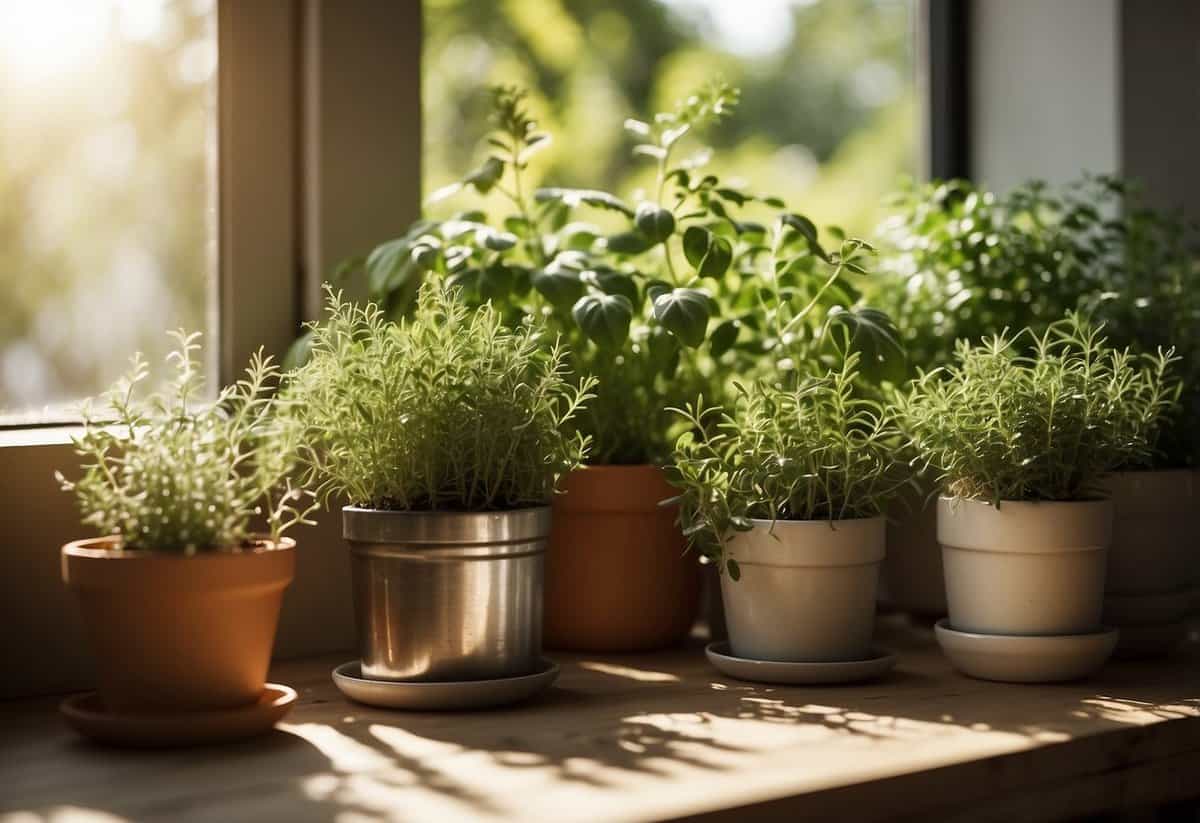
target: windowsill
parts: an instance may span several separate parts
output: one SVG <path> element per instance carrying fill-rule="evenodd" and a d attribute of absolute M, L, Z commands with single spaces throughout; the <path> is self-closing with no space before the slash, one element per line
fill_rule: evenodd
<path fill-rule="evenodd" d="M 83 433 L 82 425 L 64 425 L 0 428 L 0 448 L 47 446 L 58 446 L 71 444 L 73 437 Z"/>
<path fill-rule="evenodd" d="M 1164 662 L 1112 662 L 1099 676 L 1082 683 L 1022 686 L 971 680 L 952 672 L 926 627 L 913 629 L 888 619 L 878 641 L 901 654 L 898 669 L 881 681 L 856 686 L 788 688 L 723 679 L 709 667 L 699 646 L 643 655 L 553 655 L 563 672 L 552 690 L 524 705 L 474 713 L 409 713 L 375 709 L 346 701 L 330 682 L 329 670 L 351 654 L 277 664 L 270 677 L 297 689 L 301 699 L 276 732 L 246 743 L 161 753 L 119 752 L 80 744 L 55 715 L 55 700 L 0 703 L 0 727 L 9 730 L 7 756 L 0 759 L 3 808 L 45 816 L 69 807 L 133 819 L 329 819 L 342 814 L 370 817 L 577 820 L 661 819 L 692 815 L 794 819 L 1059 819 L 1185 799 L 1196 790 L 1186 778 L 1200 766 L 1200 646 L 1193 643 Z"/>

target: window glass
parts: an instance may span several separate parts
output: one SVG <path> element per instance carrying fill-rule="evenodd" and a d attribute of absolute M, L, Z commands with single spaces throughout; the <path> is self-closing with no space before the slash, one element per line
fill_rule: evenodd
<path fill-rule="evenodd" d="M 426 0 L 424 76 L 426 193 L 460 177 L 478 162 L 487 109 L 486 84 L 515 83 L 531 88 L 531 107 L 557 142 L 538 156 L 539 171 L 559 185 L 597 187 L 625 194 L 652 181 L 652 165 L 631 157 L 622 120 L 668 108 L 692 89 L 717 76 L 743 89 L 739 113 L 705 138 L 715 149 L 712 168 L 731 182 L 739 177 L 753 190 L 783 197 L 791 207 L 824 224 L 837 224 L 856 234 L 870 233 L 881 213 L 880 198 L 916 168 L 917 110 L 913 47 L 914 0 Z"/>
<path fill-rule="evenodd" d="M 210 264 L 215 240 L 214 153 L 216 33 L 214 2 L 205 0 L 0 0 L 0 301 L 0 423 L 50 422 L 67 417 L 80 399 L 102 391 L 127 368 L 129 355 L 140 349 L 158 370 L 170 341 L 164 330 L 181 326 L 206 332 L 212 327 L 213 283 Z"/>

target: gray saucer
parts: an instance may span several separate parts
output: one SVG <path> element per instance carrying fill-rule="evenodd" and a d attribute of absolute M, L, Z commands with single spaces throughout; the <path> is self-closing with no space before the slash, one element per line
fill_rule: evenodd
<path fill-rule="evenodd" d="M 416 682 L 367 679 L 362 676 L 360 661 L 356 660 L 342 664 L 333 670 L 332 677 L 336 686 L 344 695 L 352 700 L 374 706 L 419 711 L 435 711 L 479 709 L 514 703 L 531 697 L 551 685 L 559 675 L 559 665 L 543 657 L 536 672 L 528 675 L 499 679 L 453 682 Z"/>
<path fill-rule="evenodd" d="M 1034 636 L 985 634 L 956 630 L 950 627 L 948 618 L 944 618 L 935 625 L 936 638 L 943 651 L 955 668 L 964 674 L 980 679 L 1022 683 L 1043 683 L 1075 680 L 1088 676 L 1101 668 L 1111 655 L 1117 643 L 1119 631 L 1107 627 L 1088 634 Z"/>
<path fill-rule="evenodd" d="M 705 650 L 709 662 L 722 673 L 737 679 L 756 682 L 791 685 L 847 684 L 873 679 L 881 676 L 894 667 L 897 659 L 894 654 L 880 650 L 872 650 L 868 659 L 853 661 L 821 662 L 784 662 L 746 659 L 731 655 L 727 640 L 709 643 Z"/>

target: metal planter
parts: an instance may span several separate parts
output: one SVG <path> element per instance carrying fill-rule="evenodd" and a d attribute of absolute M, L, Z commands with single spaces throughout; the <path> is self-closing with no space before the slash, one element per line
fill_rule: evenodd
<path fill-rule="evenodd" d="M 459 681 L 521 676 L 533 672 L 539 663 L 542 643 L 544 556 L 551 519 L 549 506 L 488 513 L 428 512 L 397 512 L 348 507 L 343 509 L 343 533 L 351 552 L 355 608 L 363 676 L 374 679 L 417 681 Z"/>

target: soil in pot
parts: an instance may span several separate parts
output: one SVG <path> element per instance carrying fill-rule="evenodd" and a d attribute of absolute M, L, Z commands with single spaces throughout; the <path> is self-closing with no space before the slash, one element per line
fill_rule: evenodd
<path fill-rule="evenodd" d="M 740 568 L 740 579 L 735 581 L 727 574 L 722 575 L 721 583 L 730 647 L 735 656 L 748 659 L 795 662 L 840 662 L 866 659 L 870 653 L 880 567 L 885 553 L 886 523 L 884 517 L 836 521 L 755 521 L 751 531 L 734 533 L 725 548 Z"/>
<path fill-rule="evenodd" d="M 998 507 L 979 501 L 941 497 L 938 503 L 938 537 L 942 547 L 951 628 L 961 632 L 1000 635 L 1079 635 L 1100 629 L 1107 553 L 1112 533 L 1113 509 L 1109 500 L 1066 502 L 1034 502 L 1002 501 Z"/>
<path fill-rule="evenodd" d="M 659 467 L 645 466 L 591 466 L 572 472 L 564 481 L 563 492 L 553 500 L 553 520 L 546 560 L 546 587 L 544 637 L 547 648 L 582 651 L 632 652 L 659 649 L 679 643 L 690 633 L 698 613 L 701 585 L 701 568 L 676 523 L 677 509 L 658 505 L 677 494 Z"/>
<path fill-rule="evenodd" d="M 223 709 L 252 705 L 262 697 L 284 591 L 294 576 L 295 542 L 285 537 L 276 544 L 260 539 L 252 549 L 205 552 L 189 556 L 151 552 L 118 551 L 114 537 L 68 543 L 62 550 L 63 579 L 78 598 L 85 629 L 89 635 L 96 662 L 99 694 L 107 711 L 127 713 Z"/>

